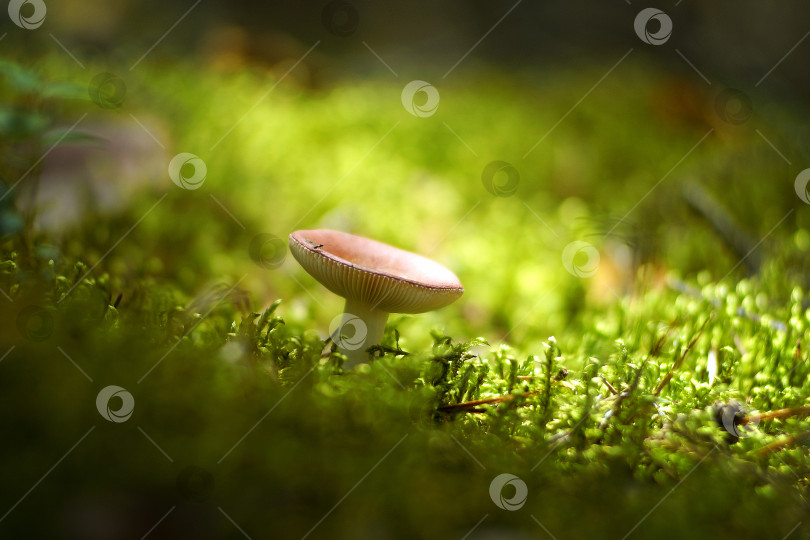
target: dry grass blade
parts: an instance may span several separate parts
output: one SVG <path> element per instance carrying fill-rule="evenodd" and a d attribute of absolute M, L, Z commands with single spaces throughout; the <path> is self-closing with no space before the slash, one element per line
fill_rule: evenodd
<path fill-rule="evenodd" d="M 790 436 L 773 442 L 766 445 L 757 451 L 755 455 L 763 456 L 780 451 L 795 444 L 805 442 L 810 436 L 810 430 L 809 430 L 794 436 Z"/>
<path fill-rule="evenodd" d="M 659 383 L 656 388 L 653 394 L 655 397 L 659 396 L 663 390 L 670 382 L 675 372 L 680 368 L 688 354 L 692 349 L 702 335 L 705 328 L 708 323 L 712 318 L 711 316 L 706 319 L 695 337 L 690 342 L 679 358 L 678 358 L 669 371 Z"/>
<path fill-rule="evenodd" d="M 740 421 L 740 424 L 745 424 L 749 422 L 783 418 L 794 416 L 805 416 L 810 415 L 810 406 L 801 406 L 803 407 L 781 409 L 759 414 L 749 415 L 744 418 Z"/>
<path fill-rule="evenodd" d="M 474 410 L 483 405 L 500 403 L 513 401 L 518 395 L 514 394 L 509 394 L 507 395 L 499 396 L 470 401 L 462 403 L 447 405 L 438 408 L 439 411 L 446 412 L 483 412 L 483 410 Z M 527 397 L 539 394 L 539 390 L 524 393 L 519 396 L 523 397 Z"/>
<path fill-rule="evenodd" d="M 610 392 L 614 395 L 618 395 L 618 392 L 612 384 L 601 374 L 599 374 L 599 376 Z"/>

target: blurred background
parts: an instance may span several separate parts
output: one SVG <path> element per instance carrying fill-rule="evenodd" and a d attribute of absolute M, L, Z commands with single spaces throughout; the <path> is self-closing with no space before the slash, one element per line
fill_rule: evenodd
<path fill-rule="evenodd" d="M 296 316 L 323 324 L 341 309 L 340 303 L 279 252 L 288 233 L 299 228 L 335 228 L 368 236 L 434 257 L 459 274 L 469 293 L 447 313 L 427 315 L 429 322 L 454 332 L 520 339 L 544 336 L 571 322 L 586 300 L 611 301 L 631 290 L 642 267 L 645 285 L 660 284 L 669 271 L 693 277 L 702 269 L 714 280 L 758 273 L 774 256 L 808 248 L 805 205 L 794 189 L 794 180 L 810 158 L 806 32 L 799 2 L 773 9 L 754 2 L 662 5 L 669 29 L 656 17 L 637 23 L 640 7 L 626 2 L 553 5 L 481 2 L 382 4 L 357 2 L 305 2 L 292 5 L 249 1 L 184 3 L 83 1 L 47 4 L 46 24 L 26 31 L 4 19 L 3 54 L 41 79 L 35 90 L 6 73 L 4 116 L 8 136 L 16 129 L 39 130 L 47 138 L 4 143 L 7 184 L 24 174 L 31 159 L 69 129 L 70 137 L 41 160 L 42 180 L 16 184 L 17 207 L 37 208 L 37 225 L 62 237 L 57 249 L 104 252 L 119 232 L 94 226 L 102 213 L 119 219 L 122 227 L 151 212 L 110 256 L 131 280 L 148 275 L 171 276 L 192 295 L 210 280 L 247 274 L 243 285 L 259 307 L 283 296 Z M 203 183 L 190 190 L 177 189 L 166 173 L 170 160 L 180 153 L 196 156 L 205 169 Z M 586 242 L 571 252 L 589 276 L 566 271 L 563 251 L 572 242 Z M 798 254 L 784 270 L 806 284 L 805 258 Z M 76 243 L 73 230 L 89 226 L 99 241 Z M 433 88 L 431 97 L 418 84 L 406 99 L 402 91 L 414 79 Z M 39 115 L 27 124 L 18 118 L 28 103 Z M 33 3 L 25 3 L 21 15 L 35 16 Z M 641 40 L 638 26 L 661 42 Z M 264 263 L 250 262 L 258 252 Z"/>
<path fill-rule="evenodd" d="M 203 313 L 224 282 L 239 314 L 260 313 L 277 299 L 288 326 L 317 342 L 343 307 L 342 301 L 310 278 L 287 252 L 287 237 L 294 229 L 331 228 L 366 236 L 428 256 L 457 273 L 466 295 L 446 309 L 418 316 L 394 317 L 405 350 L 420 350 L 432 345 L 431 329 L 464 341 L 479 337 L 536 353 L 552 334 L 564 350 L 579 350 L 583 328 L 613 337 L 596 315 L 607 306 L 628 306 L 652 291 L 724 283 L 750 278 L 758 311 L 780 310 L 795 287 L 809 287 L 810 217 L 806 170 L 810 165 L 810 28 L 806 3 L 664 1 L 650 9 L 636 1 L 541 3 L 525 1 L 277 2 L 30 0 L 11 2 L 0 18 L 0 227 L 3 251 L 16 259 L 4 266 L 0 288 L 7 294 L 23 280 L 13 308 L 3 314 L 0 342 L 17 343 L 20 306 L 43 300 L 32 284 L 91 276 L 110 293 L 103 303 L 124 311 L 150 308 L 172 335 L 173 312 Z M 178 400 L 194 401 L 208 386 L 177 367 L 148 381 L 159 407 L 140 420 L 178 434 L 169 455 L 192 449 L 183 463 L 209 463 L 265 410 L 253 402 L 239 423 L 225 413 L 241 408 L 243 395 L 162 416 Z M 171 503 L 169 497 L 125 511 L 130 495 L 104 503 L 107 492 L 92 485 L 64 520 L 77 537 L 114 537 L 123 522 L 140 531 Z M 282 458 L 268 466 L 300 498 L 271 500 L 301 533 L 311 524 L 306 508 L 329 506 L 336 497 L 298 485 L 309 471 L 303 461 L 291 472 Z M 297 437 L 300 400 L 278 410 L 277 431 L 262 440 L 280 456 L 296 458 L 301 449 L 274 436 Z M 31 447 L 8 507 L 51 456 L 26 422 L 13 431 Z M 105 359 L 142 351 L 120 343 L 82 349 L 88 334 L 67 325 L 63 335 L 89 358 Z M 163 535 L 181 537 L 183 524 L 204 532 L 212 514 L 183 507 L 184 519 L 166 522 Z M 131 390 L 140 376 L 121 363 L 86 360 L 99 381 L 114 373 Z M 365 462 L 335 471 L 338 498 L 367 467 Z M 312 421 L 307 457 L 315 460 L 332 439 Z M 253 447 L 249 459 L 234 463 L 234 478 L 249 479 L 264 450 Z M 158 474 L 144 463 L 136 467 L 118 455 L 119 464 L 103 464 L 105 474 L 126 466 L 132 476 Z M 113 434 L 83 457 L 89 463 L 99 463 L 114 444 Z M 375 537 L 374 508 L 356 530 L 356 536 Z M 387 498 L 385 511 L 427 517 L 425 508 L 399 508 Z M 64 408 L 79 427 L 96 391 L 75 410 Z M 217 388 L 250 386 L 229 371 Z M 62 386 L 60 397 L 70 402 L 85 380 Z M 436 478 L 400 474 L 414 489 Z M 36 381 L 38 365 L 31 362 L 17 376 Z M 210 325 L 236 336 L 233 318 Z M 184 469 L 185 481 L 208 482 L 196 469 Z M 198 435 L 218 420 L 223 437 Z M 250 497 L 251 489 L 235 481 L 227 488 Z M 612 352 L 613 338 L 587 354 Z M 51 389 L 40 382 L 29 394 L 42 397 Z M 357 427 L 335 412 L 334 425 Z M 45 405 L 31 413 L 47 425 Z M 259 502 L 241 512 L 261 517 Z M 53 446 L 66 449 L 77 437 L 69 436 Z M 176 388 L 178 380 L 191 382 L 185 394 Z M 384 453 L 396 440 L 378 442 Z"/>

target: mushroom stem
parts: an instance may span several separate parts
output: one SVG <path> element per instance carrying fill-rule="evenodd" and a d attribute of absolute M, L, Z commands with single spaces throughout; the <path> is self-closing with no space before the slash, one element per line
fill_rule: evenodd
<path fill-rule="evenodd" d="M 380 344 L 389 314 L 365 303 L 347 299 L 341 323 L 338 328 L 332 336 L 332 340 L 338 345 L 338 351 L 347 356 L 347 361 L 343 368 L 350 369 L 360 363 L 368 362 L 369 356 L 367 349 Z"/>

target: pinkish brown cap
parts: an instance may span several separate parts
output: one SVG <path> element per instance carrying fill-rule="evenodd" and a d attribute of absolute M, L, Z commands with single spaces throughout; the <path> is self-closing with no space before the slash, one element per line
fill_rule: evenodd
<path fill-rule="evenodd" d="M 334 230 L 318 229 L 294 231 L 289 238 L 290 250 L 295 258 L 307 272 L 332 292 L 352 302 L 360 303 L 387 313 L 423 313 L 449 305 L 460 297 L 464 290 L 457 276 L 443 266 L 427 258 L 373 240 Z"/>

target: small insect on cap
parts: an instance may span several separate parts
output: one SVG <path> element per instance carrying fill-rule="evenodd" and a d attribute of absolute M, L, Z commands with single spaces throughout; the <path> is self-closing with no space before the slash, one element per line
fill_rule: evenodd
<path fill-rule="evenodd" d="M 458 299 L 465 292 L 458 277 L 445 267 L 427 258 L 369 239 L 334 230 L 317 229 L 294 231 L 289 238 L 290 250 L 295 258 L 307 272 L 332 292 L 354 303 L 362 304 L 373 309 L 389 313 L 422 313 L 446 306 Z"/>

